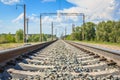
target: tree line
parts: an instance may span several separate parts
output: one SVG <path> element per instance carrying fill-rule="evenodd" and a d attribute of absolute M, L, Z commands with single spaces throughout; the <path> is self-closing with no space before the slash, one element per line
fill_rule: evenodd
<path fill-rule="evenodd" d="M 22 43 L 23 41 L 23 31 L 24 30 L 21 29 L 17 30 L 15 34 L 7 33 L 9 34 L 2 33 L 4 34 L 0 34 L 0 44 L 3 43 Z M 40 34 L 29 34 L 28 37 L 28 42 L 39 42 L 40 40 Z M 51 39 L 51 35 L 49 34 L 42 34 L 42 41 L 52 40 Z M 55 34 L 54 37 L 55 39 Z"/>
<path fill-rule="evenodd" d="M 69 40 L 78 40 L 83 41 L 81 40 L 91 41 L 95 41 L 106 42 L 119 43 L 120 41 L 120 21 L 112 21 L 108 20 L 110 21 L 104 21 L 100 22 L 97 24 L 96 24 L 92 22 L 88 22 L 81 26 L 76 26 L 78 27 L 73 28 L 73 32 L 69 35 L 66 36 L 66 39 Z"/>

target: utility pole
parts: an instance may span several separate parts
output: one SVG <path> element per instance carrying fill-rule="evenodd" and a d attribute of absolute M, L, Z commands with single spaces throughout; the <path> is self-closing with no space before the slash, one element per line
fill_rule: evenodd
<path fill-rule="evenodd" d="M 84 41 L 85 37 L 85 31 L 84 26 L 85 28 L 85 15 L 83 13 L 83 31 L 82 35 L 84 37 L 82 37 Z"/>
<path fill-rule="evenodd" d="M 24 10 L 24 28 L 23 33 L 24 31 L 23 36 L 23 42 L 26 43 L 26 5 L 25 4 L 23 5 L 16 5 L 16 10 L 17 8 L 17 6 L 22 6 Z"/>
<path fill-rule="evenodd" d="M 85 26 L 85 14 L 83 14 L 83 23 Z"/>
<path fill-rule="evenodd" d="M 73 23 L 72 26 L 72 34 L 74 31 L 75 25 Z"/>
<path fill-rule="evenodd" d="M 40 42 L 42 42 L 42 15 L 40 13 Z"/>
<path fill-rule="evenodd" d="M 66 39 L 67 30 L 65 26 L 65 38 L 63 39 Z"/>
<path fill-rule="evenodd" d="M 53 40 L 53 21 L 51 24 L 51 30 L 52 42 Z"/>
<path fill-rule="evenodd" d="M 65 39 L 62 37 L 64 36 L 64 32 L 62 32 L 61 37 L 61 39 Z"/>
<path fill-rule="evenodd" d="M 24 43 L 26 43 L 26 5 L 24 3 Z"/>
<path fill-rule="evenodd" d="M 57 29 L 55 29 L 56 39 L 57 37 Z"/>
<path fill-rule="evenodd" d="M 27 40 L 26 40 L 28 44 L 28 36 L 29 36 L 28 33 L 28 28 L 29 18 L 26 19 L 27 25 L 27 39 L 26 37 Z"/>

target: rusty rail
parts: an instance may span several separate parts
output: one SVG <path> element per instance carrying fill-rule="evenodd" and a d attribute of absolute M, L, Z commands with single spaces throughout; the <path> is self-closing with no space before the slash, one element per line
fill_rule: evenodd
<path fill-rule="evenodd" d="M 12 60 L 17 57 L 23 54 L 33 51 L 37 49 L 40 49 L 45 47 L 56 41 L 57 40 L 53 41 L 52 41 L 44 43 L 32 45 L 20 47 L 21 48 L 16 48 L 8 50 L 2 51 L 0 53 L 0 65 L 1 65 L 11 60 Z"/>
<path fill-rule="evenodd" d="M 88 47 L 99 50 L 107 52 L 113 54 L 120 56 L 120 53 L 118 52 L 113 51 L 104 49 L 99 48 L 87 45 L 75 42 L 71 42 L 73 43 L 87 47 Z M 66 40 L 66 42 L 67 42 L 67 41 Z"/>
<path fill-rule="evenodd" d="M 71 41 L 64 41 L 66 42 L 80 49 L 80 48 L 85 50 L 88 51 L 90 50 L 85 49 L 88 48 L 94 49 L 89 52 L 91 52 L 91 51 L 96 54 L 100 55 L 101 57 L 105 57 L 108 61 L 112 61 L 116 62 L 119 67 L 120 65 L 120 53 L 112 51 L 99 48 L 95 47 L 82 44 Z M 81 48 L 80 46 L 86 47 L 86 48 Z M 93 51 L 96 50 L 98 51 Z"/>

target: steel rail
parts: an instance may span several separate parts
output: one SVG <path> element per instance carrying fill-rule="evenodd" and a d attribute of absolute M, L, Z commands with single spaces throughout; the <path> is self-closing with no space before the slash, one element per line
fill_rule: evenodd
<path fill-rule="evenodd" d="M 95 47 L 88 45 L 83 44 L 71 41 L 64 41 L 67 43 L 77 48 L 86 50 L 88 52 L 98 55 L 102 58 L 102 57 L 106 58 L 109 62 L 111 61 L 117 63 L 118 66 L 120 66 L 120 53 L 118 52 L 113 51 L 100 48 Z M 88 49 L 86 48 L 90 48 L 91 49 Z M 99 50 L 97 51 L 94 50 Z M 82 45 L 83 47 L 81 47 Z M 85 48 L 83 48 L 84 46 Z"/>
<path fill-rule="evenodd" d="M 92 48 L 103 51 L 110 53 L 115 54 L 120 56 L 120 52 L 109 50 L 101 48 L 100 48 L 93 46 L 83 44 L 75 42 L 73 42 L 73 43 L 84 46 Z"/>
<path fill-rule="evenodd" d="M 31 52 L 38 49 L 41 49 L 47 46 L 56 41 L 56 40 L 48 42 L 32 45 L 29 45 L 18 48 L 11 49 L 2 51 L 0 53 L 0 65 L 4 65 L 5 63 L 18 57 L 21 55 L 25 54 L 29 52 Z"/>

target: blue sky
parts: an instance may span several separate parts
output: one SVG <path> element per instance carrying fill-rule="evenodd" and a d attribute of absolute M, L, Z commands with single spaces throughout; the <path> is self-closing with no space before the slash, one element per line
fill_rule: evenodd
<path fill-rule="evenodd" d="M 50 13 L 54 12 L 71 13 L 84 13 L 86 16 L 86 22 L 91 21 L 97 23 L 104 20 L 119 20 L 120 18 L 120 1 L 118 0 L 0 0 L 0 33 L 10 33 L 8 32 L 14 33 L 19 29 L 23 29 L 23 9 L 22 7 L 18 7 L 17 11 L 16 8 L 16 4 L 26 4 L 26 14 L 30 21 L 29 22 L 29 33 L 39 33 L 39 17 L 40 13 Z M 82 23 L 82 17 L 80 16 L 60 16 L 56 15 L 54 16 L 48 15 L 50 16 L 45 16 L 42 18 L 43 28 L 43 33 L 51 33 L 51 22 L 54 22 L 54 29 L 57 29 L 58 33 L 58 36 L 61 35 L 62 31 L 63 33 L 64 31 L 65 26 L 67 28 L 67 32 L 68 34 L 71 33 L 71 25 L 74 24 L 77 26 L 81 25 Z"/>

